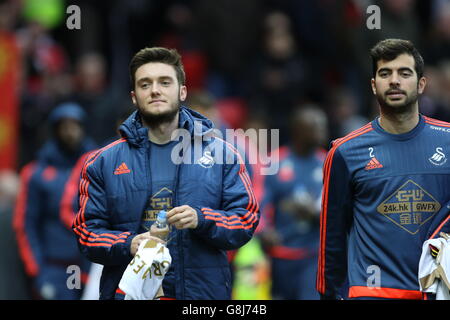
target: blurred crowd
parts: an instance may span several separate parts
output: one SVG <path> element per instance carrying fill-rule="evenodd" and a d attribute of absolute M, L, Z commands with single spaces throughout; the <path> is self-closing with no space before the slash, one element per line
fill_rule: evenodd
<path fill-rule="evenodd" d="M 424 56 L 428 86 L 419 103 L 422 114 L 450 122 L 450 0 L 317 0 L 119 0 L 99 1 L 77 0 L 0 0 L 0 144 L 1 157 L 12 161 L 0 163 L 0 245 L 3 257 L 0 263 L 0 299 L 54 298 L 44 285 L 50 281 L 49 275 L 36 281 L 39 271 L 31 266 L 26 256 L 32 248 L 20 248 L 29 232 L 24 206 L 18 207 L 24 194 L 19 186 L 32 177 L 30 164 L 42 165 L 44 180 L 52 181 L 53 167 L 65 173 L 55 190 L 62 192 L 79 157 L 87 151 L 103 146 L 116 138 L 118 126 L 134 108 L 131 102 L 128 64 L 135 52 L 146 46 L 174 47 L 181 53 L 186 73 L 189 103 L 211 116 L 218 125 L 230 128 L 280 129 L 281 150 L 279 179 L 256 179 L 263 220 L 254 244 L 234 255 L 236 287 L 235 298 L 269 298 L 278 299 L 317 298 L 314 294 L 283 291 L 288 284 L 277 278 L 293 279 L 295 271 L 303 267 L 309 278 L 314 278 L 314 265 L 282 265 L 279 260 L 316 260 L 314 254 L 301 251 L 288 252 L 286 248 L 308 248 L 312 253 L 317 242 L 318 186 L 322 177 L 313 169 L 319 166 L 331 140 L 342 136 L 372 120 L 377 112 L 377 104 L 370 90 L 371 66 L 369 50 L 377 41 L 387 38 L 410 39 Z M 381 8 L 381 29 L 368 30 L 366 9 L 373 3 Z M 68 29 L 66 7 L 77 4 L 81 11 L 81 29 Z M 60 124 L 57 109 L 69 105 L 77 109 L 80 114 L 68 116 L 76 124 Z M 53 141 L 57 141 L 59 160 L 43 160 L 43 151 Z M 290 215 L 285 224 L 295 221 L 296 230 L 277 229 L 277 213 Z M 297 126 L 322 128 L 320 137 L 309 134 L 307 130 L 295 130 Z M 44 210 L 53 212 L 52 221 L 61 217 L 59 203 Z M 72 256 L 54 260 L 53 267 L 66 265 L 74 260 Z M 61 222 L 60 231 L 63 244 L 72 231 Z M 312 166 L 311 172 L 295 171 L 296 164 Z M 248 296 L 249 290 L 239 290 L 243 283 L 256 289 L 254 296 Z M 35 205 L 47 189 L 41 185 Z M 41 217 L 37 214 L 35 224 L 38 231 Z M 77 147 L 70 147 L 72 139 L 77 139 Z M 283 196 L 276 196 L 275 191 L 283 189 Z M 311 125 L 305 118 L 314 120 Z"/>

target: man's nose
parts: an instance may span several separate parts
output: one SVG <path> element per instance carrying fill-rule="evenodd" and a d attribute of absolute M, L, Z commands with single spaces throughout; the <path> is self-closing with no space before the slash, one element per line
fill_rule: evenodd
<path fill-rule="evenodd" d="M 151 94 L 154 95 L 159 95 L 160 93 L 160 87 L 158 83 L 153 83 L 151 87 Z"/>
<path fill-rule="evenodd" d="M 399 75 L 395 72 L 393 72 L 390 78 L 390 83 L 391 85 L 398 86 L 400 83 Z"/>

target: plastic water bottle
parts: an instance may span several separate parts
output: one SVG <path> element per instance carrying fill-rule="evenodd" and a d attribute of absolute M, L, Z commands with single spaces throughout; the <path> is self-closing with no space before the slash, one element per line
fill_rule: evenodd
<path fill-rule="evenodd" d="M 154 224 L 152 225 L 150 229 L 150 233 L 151 235 L 159 238 L 164 241 L 167 241 L 168 236 L 169 232 L 169 227 L 167 223 L 167 212 L 163 210 L 158 213 L 157 218 Z"/>
<path fill-rule="evenodd" d="M 158 213 L 157 218 L 155 222 L 157 226 L 157 228 L 165 228 L 167 225 L 167 212 L 163 210 Z"/>

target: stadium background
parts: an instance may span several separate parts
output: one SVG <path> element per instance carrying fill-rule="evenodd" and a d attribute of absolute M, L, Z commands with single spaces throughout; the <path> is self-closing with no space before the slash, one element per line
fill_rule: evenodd
<path fill-rule="evenodd" d="M 411 39 L 424 56 L 428 86 L 420 101 L 421 113 L 450 122 L 450 0 L 389 0 L 381 1 L 359 0 L 163 0 L 66 1 L 62 0 L 0 0 L 0 253 L 0 299 L 29 299 L 25 289 L 27 282 L 18 254 L 11 223 L 18 186 L 18 173 L 23 166 L 34 159 L 37 151 L 48 138 L 47 115 L 62 101 L 78 101 L 88 114 L 87 132 L 100 146 L 115 136 L 117 122 L 133 109 L 129 95 L 128 63 L 135 52 L 146 46 L 161 46 L 177 48 L 182 55 L 187 75 L 188 92 L 210 97 L 223 122 L 233 128 L 280 128 L 281 144 L 289 143 L 286 125 L 293 108 L 314 104 L 327 112 L 329 123 L 329 141 L 343 135 L 373 119 L 378 109 L 369 89 L 371 70 L 368 49 L 379 40 L 389 37 Z M 268 289 L 270 285 L 267 262 L 257 244 L 251 243 L 238 257 L 237 263 L 242 272 L 235 288 L 235 298 L 270 299 Z M 381 10 L 381 29 L 369 30 L 366 25 L 367 6 L 377 4 Z M 81 8 L 81 29 L 68 30 L 66 8 L 73 3 Z M 241 290 L 250 286 L 255 290 Z"/>

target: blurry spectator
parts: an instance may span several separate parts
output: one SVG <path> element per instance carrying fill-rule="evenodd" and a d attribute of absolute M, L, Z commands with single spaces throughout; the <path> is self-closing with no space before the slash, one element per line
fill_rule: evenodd
<path fill-rule="evenodd" d="M 63 196 L 61 202 L 60 215 L 62 223 L 66 226 L 68 230 L 72 230 L 73 219 L 74 219 L 79 209 L 78 193 L 80 177 L 82 173 L 82 169 L 89 156 L 93 151 L 84 154 L 80 157 L 73 168 L 69 178 L 65 186 Z M 99 300 L 99 292 L 100 279 L 103 267 L 104 266 L 96 263 L 90 263 L 86 280 L 86 284 L 83 290 L 83 293 L 81 297 L 82 300 Z M 107 145 L 120 138 L 119 127 L 130 115 L 134 110 L 134 108 L 130 108 L 123 112 L 115 122 L 116 126 L 116 135 L 109 138 L 104 144 Z"/>
<path fill-rule="evenodd" d="M 363 19 L 359 20 L 359 26 L 356 26 L 359 32 L 353 34 L 354 39 L 354 43 L 359 49 L 359 53 L 354 56 L 360 60 L 360 64 L 366 67 L 368 74 L 370 74 L 370 63 L 363 63 L 367 55 L 364 50 L 371 47 L 380 40 L 388 38 L 397 38 L 408 39 L 414 43 L 418 43 L 422 46 L 421 32 L 418 18 L 416 0 L 375 0 L 373 1 L 367 1 L 354 7 L 358 8 Z M 377 5 L 380 9 L 380 29 L 369 29 L 366 25 L 366 18 L 370 17 L 366 13 L 367 6 L 372 5 Z M 353 2 L 358 3 L 358 1 Z"/>
<path fill-rule="evenodd" d="M 298 39 L 305 47 L 306 53 L 310 59 L 316 62 L 319 60 L 322 64 L 326 64 L 328 59 L 334 59 L 334 55 L 337 47 L 339 46 L 338 39 L 334 36 L 337 31 L 334 25 L 335 21 L 339 17 L 341 8 L 346 1 L 301 1 L 292 0 L 286 1 L 286 4 L 280 8 L 290 15 L 293 23 L 293 29 Z M 274 0 L 275 4 L 281 1 Z M 329 54 L 333 51 L 333 55 Z"/>
<path fill-rule="evenodd" d="M 416 5 L 416 0 L 378 0 L 373 2 L 380 7 L 381 13 L 381 28 L 376 30 L 375 34 L 377 34 L 378 38 L 377 40 L 388 38 L 400 38 L 407 39 L 413 42 L 422 45 L 420 29 L 417 12 L 415 11 Z"/>
<path fill-rule="evenodd" d="M 14 204 L 19 185 L 19 177 L 14 171 L 0 171 L 0 233 L 1 237 L 0 246 L 0 251 L 2 254 L 2 258 L 0 261 L 0 300 L 13 299 L 29 299 L 26 280 L 24 270 L 18 254 L 18 249 L 14 239 L 14 234 L 11 226 Z"/>
<path fill-rule="evenodd" d="M 450 58 L 450 1 L 446 0 L 438 0 L 432 2 L 433 4 L 431 15 L 431 29 L 427 38 L 426 39 L 426 44 L 424 52 L 424 58 L 427 64 L 431 64 L 436 67 L 440 61 Z"/>
<path fill-rule="evenodd" d="M 307 105 L 296 109 L 291 115 L 290 127 L 291 143 L 273 152 L 279 152 L 280 164 L 278 174 L 265 177 L 264 194 L 261 206 L 264 226 L 260 236 L 264 248 L 271 259 L 272 279 L 272 299 L 304 299 L 311 300 L 320 298 L 315 288 L 315 276 L 317 269 L 317 254 L 319 243 L 319 222 L 322 179 L 322 167 L 326 152 L 321 147 L 326 140 L 327 122 L 325 113 L 318 106 Z"/>
<path fill-rule="evenodd" d="M 213 96 L 206 91 L 198 90 L 193 90 L 195 91 L 189 92 L 186 103 L 193 110 L 201 114 L 209 119 L 213 122 L 214 126 L 222 132 L 223 136 L 225 136 L 225 131 L 229 126 L 220 118 L 220 114 L 218 109 L 215 105 L 215 100 Z"/>
<path fill-rule="evenodd" d="M 450 98 L 449 94 L 450 86 L 450 60 L 446 62 L 444 61 L 440 63 L 435 67 L 429 66 L 425 68 L 425 75 L 427 79 L 427 86 L 425 92 L 420 98 L 420 112 L 425 115 L 436 119 L 440 119 L 443 121 L 450 121 Z"/>
<path fill-rule="evenodd" d="M 47 77 L 54 75 L 68 68 L 68 61 L 65 51 L 54 39 L 51 34 L 43 25 L 36 21 L 30 21 L 22 28 L 17 31 L 17 35 L 19 40 L 19 45 L 21 49 L 21 55 L 24 61 L 26 67 L 24 77 L 26 81 L 26 90 L 31 92 L 31 94 L 35 94 L 44 88 Z"/>
<path fill-rule="evenodd" d="M 331 92 L 327 98 L 328 100 L 328 110 L 330 122 L 329 128 L 330 130 L 330 136 L 331 140 L 344 136 L 353 131 L 359 128 L 369 121 L 358 113 L 359 108 L 357 98 L 350 89 L 344 88 L 336 88 Z"/>
<path fill-rule="evenodd" d="M 98 53 L 88 53 L 81 56 L 76 63 L 75 82 L 75 91 L 72 100 L 80 104 L 84 109 L 89 120 L 86 126 L 87 135 L 93 138 L 97 144 L 102 145 L 109 139 L 116 134 L 116 121 L 122 112 L 129 103 L 129 97 L 125 97 L 125 95 L 109 86 L 107 75 L 106 62 L 103 56 Z"/>
<path fill-rule="evenodd" d="M 167 9 L 165 16 L 167 25 L 160 37 L 156 42 L 158 46 L 170 48 L 175 48 L 181 54 L 187 81 L 190 90 L 201 90 L 206 86 L 207 66 L 207 58 L 205 54 L 201 49 L 201 40 L 195 29 L 194 18 L 192 10 L 186 1 L 178 1 L 171 3 Z"/>
<path fill-rule="evenodd" d="M 309 74 L 307 65 L 298 51 L 298 47 L 291 29 L 291 22 L 288 16 L 280 12 L 270 12 L 264 20 L 264 47 L 261 54 L 255 57 L 255 61 L 252 65 L 245 78 L 248 86 L 248 96 L 250 100 L 250 106 L 251 110 L 264 110 L 267 114 L 271 114 L 269 126 L 272 128 L 280 128 L 281 142 L 285 142 L 287 137 L 286 119 L 291 112 L 292 106 L 305 97 L 308 89 L 308 78 Z"/>
<path fill-rule="evenodd" d="M 86 263 L 79 252 L 74 236 L 63 224 L 60 219 L 60 206 L 64 187 L 73 167 L 80 156 L 95 147 L 91 140 L 84 135 L 83 123 L 85 119 L 85 114 L 81 107 L 73 103 L 66 103 L 57 107 L 50 115 L 49 120 L 54 136 L 42 147 L 36 160 L 24 167 L 21 173 L 21 183 L 15 210 L 14 223 L 20 254 L 24 264 L 26 272 L 33 282 L 33 297 L 44 299 L 80 299 L 81 290 L 69 289 L 66 283 L 68 276 L 66 270 L 69 265 L 78 265 L 82 271 Z"/>
<path fill-rule="evenodd" d="M 195 21 L 195 30 L 202 44 L 202 50 L 206 54 L 209 65 L 209 75 L 207 85 L 207 89 L 218 99 L 228 96 L 241 95 L 242 72 L 251 62 L 260 46 L 260 29 L 262 13 L 262 7 L 259 0 L 217 0 L 213 1 L 207 0 L 198 0 L 193 2 L 193 13 Z"/>
<path fill-rule="evenodd" d="M 39 147 L 47 139 L 48 133 L 45 127 L 41 125 L 45 120 L 53 108 L 60 102 L 65 100 L 72 93 L 73 87 L 71 76 L 69 73 L 69 64 L 64 50 L 53 38 L 49 32 L 44 26 L 37 22 L 31 21 L 17 31 L 18 40 L 23 67 L 21 100 L 20 107 L 20 135 L 21 139 L 20 162 L 20 167 L 24 164 L 32 160 Z"/>

